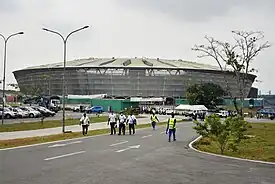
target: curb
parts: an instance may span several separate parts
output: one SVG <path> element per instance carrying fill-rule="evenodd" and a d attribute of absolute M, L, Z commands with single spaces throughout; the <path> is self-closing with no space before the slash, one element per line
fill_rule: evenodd
<path fill-rule="evenodd" d="M 270 165 L 274 165 L 275 167 L 275 162 L 271 162 L 263 161 L 255 160 L 240 158 L 228 156 L 216 154 L 203 151 L 201 151 L 193 147 L 193 144 L 202 138 L 202 136 L 199 136 L 189 143 L 189 148 L 196 152 L 209 155 L 212 156 L 223 158 L 236 160 L 248 162 L 257 163 Z"/>

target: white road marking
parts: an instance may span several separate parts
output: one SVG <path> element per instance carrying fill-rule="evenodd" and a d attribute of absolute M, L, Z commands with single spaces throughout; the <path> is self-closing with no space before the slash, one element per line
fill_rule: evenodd
<path fill-rule="evenodd" d="M 144 136 L 141 138 L 145 138 L 153 136 L 151 135 L 146 135 L 148 136 Z"/>
<path fill-rule="evenodd" d="M 162 132 L 159 134 L 165 134 L 167 132 Z"/>
<path fill-rule="evenodd" d="M 47 147 L 49 147 L 49 148 L 62 147 L 66 145 L 67 144 L 55 144 Z"/>
<path fill-rule="evenodd" d="M 62 144 L 55 144 L 47 147 L 50 147 L 48 148 L 62 147 L 68 145 L 76 144 L 81 143 L 83 142 L 81 141 L 73 141 L 75 142 L 70 142 Z"/>
<path fill-rule="evenodd" d="M 127 148 L 115 151 L 118 153 L 131 149 L 130 147 Z"/>
<path fill-rule="evenodd" d="M 100 137 L 105 136 L 110 134 L 108 133 L 105 134 L 95 135 L 83 137 L 75 138 L 66 139 L 64 140 L 52 141 L 41 143 L 26 145 L 22 146 L 18 146 L 9 148 L 1 148 L 0 151 L 6 151 L 19 149 L 35 147 L 40 146 L 47 145 L 55 143 L 60 143 L 72 140 L 77 140 L 92 139 L 96 137 Z M 151 127 L 148 127 L 144 128 L 140 128 L 139 131 L 144 130 L 151 129 Z M 182 122 L 180 123 L 189 124 L 194 124 L 191 122 Z"/>
<path fill-rule="evenodd" d="M 115 143 L 110 145 L 110 146 L 114 146 L 126 143 L 129 141 L 122 141 L 124 142 Z"/>
<path fill-rule="evenodd" d="M 118 153 L 131 149 L 137 149 L 141 146 L 139 145 L 133 145 L 135 146 L 130 146 L 127 148 L 115 151 Z"/>
<path fill-rule="evenodd" d="M 46 161 L 54 160 L 55 159 L 62 158 L 75 155 L 87 152 L 85 151 L 78 151 L 80 152 L 76 152 L 62 155 L 54 157 L 52 157 L 44 159 Z"/>

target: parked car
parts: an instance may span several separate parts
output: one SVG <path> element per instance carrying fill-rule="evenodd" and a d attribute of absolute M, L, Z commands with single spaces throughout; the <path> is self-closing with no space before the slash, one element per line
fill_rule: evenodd
<path fill-rule="evenodd" d="M 74 111 L 72 112 L 81 112 L 81 113 L 85 112 L 90 108 L 84 105 L 77 105 L 79 106 L 74 106 L 72 110 Z"/>
<path fill-rule="evenodd" d="M 32 108 L 40 112 L 42 116 L 49 117 L 50 116 L 54 116 L 56 113 L 52 111 L 51 111 L 48 109 L 44 107 L 40 106 L 37 106 Z"/>
<path fill-rule="evenodd" d="M 94 106 L 92 107 L 91 107 L 87 109 L 86 110 L 87 113 L 102 113 L 103 111 L 103 107 L 101 106 Z"/>
<path fill-rule="evenodd" d="M 36 110 L 31 107 L 27 106 L 23 107 L 19 107 L 21 110 L 26 111 L 30 114 L 29 115 L 30 118 L 41 117 L 41 113 L 40 112 Z"/>
<path fill-rule="evenodd" d="M 17 118 L 17 113 L 16 113 L 12 111 L 7 108 L 4 108 L 4 114 L 4 118 L 8 119 Z M 3 110 L 1 107 L 0 110 L 0 114 L 2 117 Z"/>
<path fill-rule="evenodd" d="M 12 108 L 11 110 L 16 113 L 17 113 L 17 117 L 20 118 L 25 118 L 29 117 L 29 112 L 27 111 L 23 111 L 22 109 L 18 108 Z"/>
<path fill-rule="evenodd" d="M 219 111 L 218 113 L 215 113 L 219 116 L 221 117 L 219 118 L 227 118 L 229 115 L 228 111 L 224 110 Z"/>

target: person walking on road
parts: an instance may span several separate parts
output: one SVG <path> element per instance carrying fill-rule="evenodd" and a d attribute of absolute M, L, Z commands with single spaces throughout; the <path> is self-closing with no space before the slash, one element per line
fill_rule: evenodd
<path fill-rule="evenodd" d="M 156 124 L 158 121 L 159 123 L 159 120 L 155 114 L 155 112 L 153 112 L 151 118 L 151 122 L 153 130 L 155 130 Z"/>
<path fill-rule="evenodd" d="M 125 115 L 124 116 L 123 112 L 121 112 L 119 118 L 119 134 L 117 135 L 121 135 L 121 130 L 123 133 L 123 135 L 125 135 L 125 131 L 126 125 L 125 127 L 126 119 L 127 119 Z"/>
<path fill-rule="evenodd" d="M 84 113 L 80 120 L 80 125 L 82 125 L 82 131 L 83 135 L 87 135 L 88 131 L 88 128 L 90 123 L 89 118 L 86 114 L 87 113 Z"/>
<path fill-rule="evenodd" d="M 136 118 L 132 113 L 128 116 L 127 121 L 127 125 L 129 122 L 129 133 L 131 136 L 131 130 L 133 130 L 133 136 L 135 133 L 135 128 L 136 122 Z"/>
<path fill-rule="evenodd" d="M 173 133 L 173 141 L 176 141 L 176 118 L 174 118 L 174 113 L 172 113 L 171 116 L 172 117 L 168 119 L 167 127 L 166 131 L 166 135 L 167 134 L 169 130 L 169 137 L 168 141 L 171 142 L 171 136 Z"/>
<path fill-rule="evenodd" d="M 115 114 L 114 114 L 112 110 L 110 114 L 109 113 L 108 126 L 110 123 L 110 127 L 111 131 L 110 135 L 116 134 L 116 126 L 117 118 Z"/>

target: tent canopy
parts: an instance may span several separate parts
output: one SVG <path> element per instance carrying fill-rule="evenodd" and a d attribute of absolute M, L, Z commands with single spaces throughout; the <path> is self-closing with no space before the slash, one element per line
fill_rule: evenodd
<path fill-rule="evenodd" d="M 175 108 L 176 110 L 180 110 L 185 111 L 183 110 L 196 111 L 207 111 L 208 109 L 203 105 L 186 105 L 182 104 L 180 105 Z"/>

